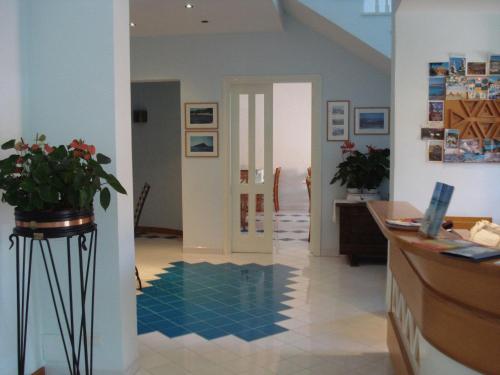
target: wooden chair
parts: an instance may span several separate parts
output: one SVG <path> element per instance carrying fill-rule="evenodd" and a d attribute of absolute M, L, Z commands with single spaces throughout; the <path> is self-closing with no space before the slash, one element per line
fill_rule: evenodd
<path fill-rule="evenodd" d="M 281 167 L 277 167 L 275 170 L 274 176 L 273 195 L 274 208 L 275 212 L 279 212 L 280 208 L 279 201 L 279 184 L 281 169 Z"/>
<path fill-rule="evenodd" d="M 309 166 L 308 170 L 308 174 L 306 177 L 306 183 L 309 201 L 309 214 L 311 211 L 311 188 L 312 178 L 311 173 L 311 169 Z M 310 222 L 309 224 L 309 231 L 308 240 L 310 243 L 311 226 Z"/>
<path fill-rule="evenodd" d="M 134 237 L 136 238 L 138 235 L 138 227 L 140 218 L 143 210 L 144 204 L 149 193 L 150 189 L 150 185 L 146 182 L 144 185 L 140 195 L 137 202 L 134 214 Z M 138 283 L 138 289 L 142 291 L 142 282 L 136 265 L 135 269 L 135 273 L 136 279 Z"/>

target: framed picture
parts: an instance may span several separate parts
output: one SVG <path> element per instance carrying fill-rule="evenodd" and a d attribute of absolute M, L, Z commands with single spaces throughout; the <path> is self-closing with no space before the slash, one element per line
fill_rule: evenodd
<path fill-rule="evenodd" d="M 429 76 L 448 76 L 449 74 L 449 62 L 433 62 L 429 63 Z"/>
<path fill-rule="evenodd" d="M 492 75 L 500 75 L 500 55 L 498 54 L 494 54 L 496 55 L 490 55 L 489 62 L 490 66 L 489 67 L 489 74 Z"/>
<path fill-rule="evenodd" d="M 445 100 L 446 94 L 446 77 L 442 76 L 435 76 L 429 78 L 429 100 Z"/>
<path fill-rule="evenodd" d="M 444 101 L 429 101 L 428 116 L 428 121 L 433 122 L 443 122 L 444 120 Z"/>
<path fill-rule="evenodd" d="M 346 100 L 341 101 L 327 101 L 327 141 L 344 141 L 349 139 L 349 123 L 350 105 L 350 101 Z"/>
<path fill-rule="evenodd" d="M 204 132 L 200 131 L 185 131 L 185 157 L 218 157 L 218 131 L 208 131 Z"/>
<path fill-rule="evenodd" d="M 185 103 L 185 128 L 190 130 L 218 129 L 218 103 Z"/>
<path fill-rule="evenodd" d="M 449 60 L 449 71 L 450 75 L 455 76 L 465 76 L 466 72 L 466 58 L 463 56 L 457 56 L 459 55 L 454 56 L 452 55 Z"/>
<path fill-rule="evenodd" d="M 467 75 L 474 76 L 485 76 L 487 73 L 487 64 L 484 62 L 468 62 L 467 65 Z"/>
<path fill-rule="evenodd" d="M 443 145 L 443 141 L 439 141 L 433 140 L 432 141 L 428 141 L 427 156 L 427 160 L 430 162 L 442 162 L 443 160 L 443 156 L 444 150 Z"/>
<path fill-rule="evenodd" d="M 357 135 L 382 135 L 389 134 L 390 118 L 390 109 L 387 107 L 379 107 L 363 108 L 359 107 L 355 109 L 355 124 L 354 133 Z"/>

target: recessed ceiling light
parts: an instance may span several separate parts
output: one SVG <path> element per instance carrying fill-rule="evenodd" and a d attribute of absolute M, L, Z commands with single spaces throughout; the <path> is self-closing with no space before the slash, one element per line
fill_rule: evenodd
<path fill-rule="evenodd" d="M 134 22 L 130 22 L 130 27 L 135 27 L 136 26 Z"/>
<path fill-rule="evenodd" d="M 207 20 L 200 20 L 202 21 L 200 22 L 205 24 L 210 22 Z"/>
<path fill-rule="evenodd" d="M 194 8 L 194 5 L 190 3 L 187 3 L 185 6 L 185 8 L 190 9 Z"/>

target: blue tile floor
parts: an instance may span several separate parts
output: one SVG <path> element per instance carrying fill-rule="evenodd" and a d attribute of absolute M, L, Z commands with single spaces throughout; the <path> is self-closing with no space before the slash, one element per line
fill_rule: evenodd
<path fill-rule="evenodd" d="M 279 264 L 264 266 L 256 264 L 237 265 L 232 263 L 212 264 L 205 262 L 191 264 L 181 261 L 172 263 L 170 267 L 164 269 L 168 272 L 158 275 L 159 279 L 151 281 L 152 286 L 143 289 L 143 294 L 137 296 L 138 333 L 142 334 L 157 331 L 171 338 L 191 333 L 195 333 L 209 340 L 229 335 L 233 335 L 247 341 L 251 341 L 286 331 L 288 330 L 274 323 L 290 319 L 278 312 L 291 308 L 282 303 L 293 298 L 283 295 L 294 290 L 287 286 L 295 283 L 289 279 L 295 276 L 292 272 L 295 268 Z"/>

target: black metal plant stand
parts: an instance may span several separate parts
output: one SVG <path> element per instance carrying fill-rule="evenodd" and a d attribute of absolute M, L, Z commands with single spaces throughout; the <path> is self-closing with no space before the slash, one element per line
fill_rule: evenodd
<path fill-rule="evenodd" d="M 29 234 L 15 229 L 10 238 L 11 250 L 15 245 L 16 257 L 17 320 L 17 335 L 18 375 L 25 375 L 26 350 L 33 257 L 38 246 L 43 261 L 43 265 L 50 289 L 51 297 L 55 312 L 70 375 L 92 375 L 93 359 L 94 308 L 97 244 L 97 227 L 94 223 L 76 231 L 68 231 L 62 235 L 40 235 L 36 233 Z M 64 255 L 58 252 L 57 256 L 64 256 L 64 266 L 57 267 L 55 256 L 50 242 L 57 238 L 66 240 L 66 250 Z M 76 240 L 76 248 L 72 248 L 73 241 Z M 61 279 L 60 275 L 66 277 Z"/>

